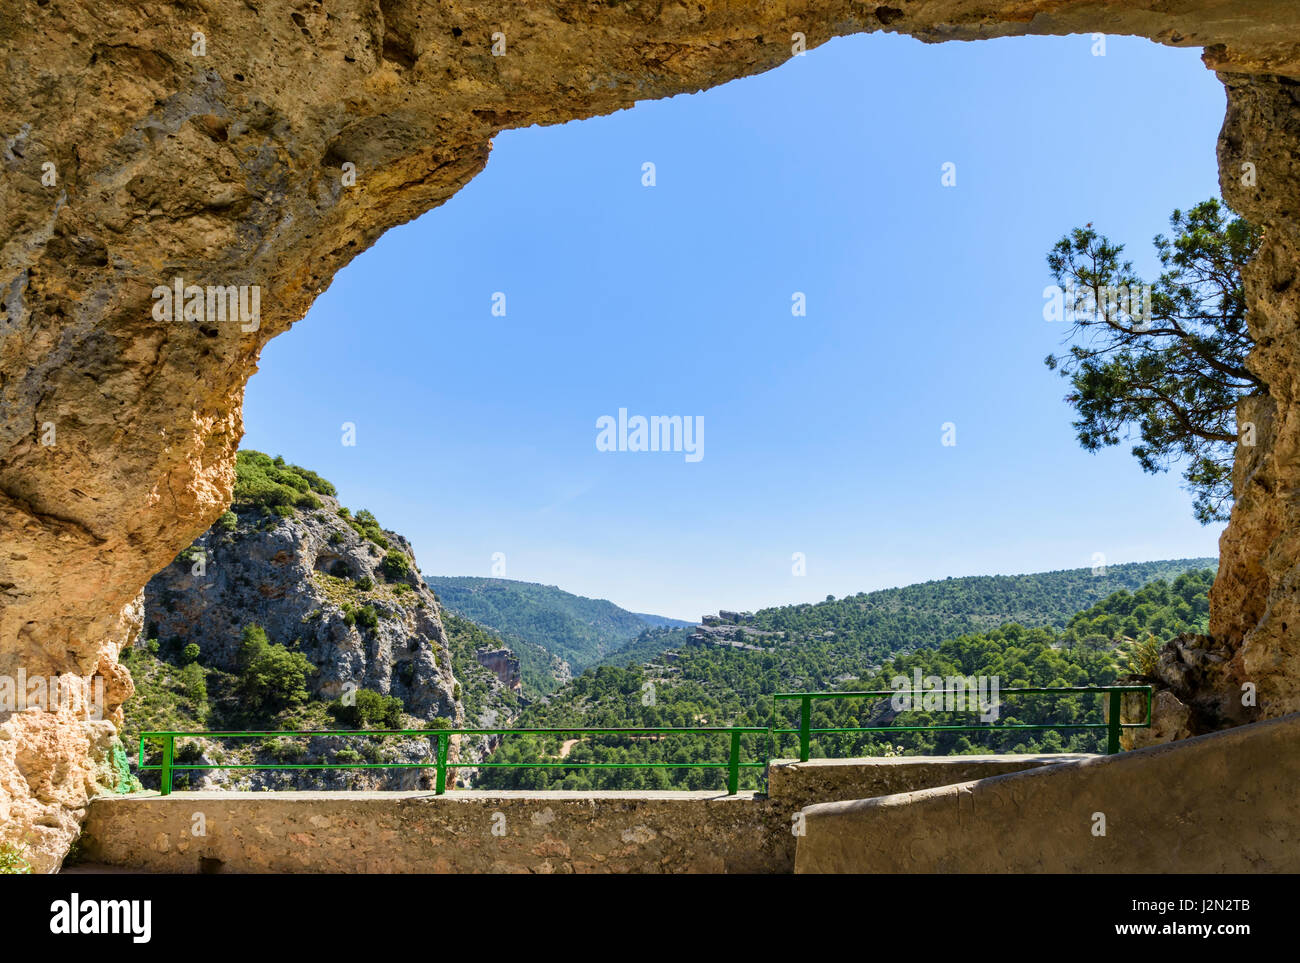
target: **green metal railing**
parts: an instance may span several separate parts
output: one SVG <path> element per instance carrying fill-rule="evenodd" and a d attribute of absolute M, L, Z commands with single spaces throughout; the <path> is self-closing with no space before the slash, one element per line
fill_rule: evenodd
<path fill-rule="evenodd" d="M 199 770 L 436 769 L 436 794 L 446 793 L 447 770 L 461 768 L 612 769 L 727 769 L 727 794 L 737 794 L 741 768 L 767 768 L 775 754 L 775 739 L 781 735 L 799 735 L 799 761 L 808 761 L 812 737 L 819 734 L 918 731 L 977 731 L 1107 729 L 1107 754 L 1119 753 L 1121 729 L 1151 727 L 1152 686 L 1106 686 L 1098 687 L 1018 687 L 998 690 L 998 699 L 1004 694 L 1107 694 L 1109 718 L 1104 723 L 941 725 L 862 727 L 813 727 L 811 723 L 813 701 L 896 696 L 900 690 L 776 693 L 773 697 L 774 717 L 779 700 L 799 700 L 799 726 L 795 728 L 758 727 L 570 728 L 254 731 L 142 731 L 139 743 L 139 771 L 159 771 L 161 794 L 170 795 L 175 772 Z M 729 734 L 729 754 L 726 762 L 460 762 L 447 760 L 452 736 L 532 735 L 557 736 L 629 735 L 633 736 Z M 433 763 L 313 763 L 189 764 L 176 762 L 176 740 L 187 738 L 277 738 L 286 737 L 331 738 L 350 736 L 398 736 L 434 739 Z M 741 761 L 741 736 L 766 734 L 769 744 L 768 757 L 762 761 Z M 1146 693 L 1145 720 L 1137 723 L 1121 722 L 1122 697 L 1127 693 Z M 160 763 L 145 764 L 145 743 L 157 741 L 163 746 Z M 946 695 L 949 690 L 912 690 L 911 696 Z"/>
<path fill-rule="evenodd" d="M 1105 723 L 942 725 L 864 727 L 812 727 L 811 722 L 812 701 L 817 700 L 838 700 L 851 698 L 890 697 L 909 693 L 913 698 L 947 694 L 958 690 L 885 690 L 826 692 L 779 693 L 774 695 L 774 713 L 777 700 L 799 700 L 799 728 L 772 728 L 773 736 L 795 734 L 799 736 L 799 761 L 808 761 L 812 736 L 816 734 L 915 731 L 977 731 L 1107 729 L 1107 755 L 1120 752 L 1120 731 L 1125 728 L 1142 728 L 1151 726 L 1152 686 L 1103 686 L 1098 687 L 1017 687 L 998 689 L 999 702 L 1002 694 L 1075 694 L 1104 693 L 1108 695 L 1108 717 Z M 1146 693 L 1145 720 L 1139 723 L 1121 723 L 1122 698 L 1124 693 Z M 969 690 L 960 690 L 969 696 Z"/>
<path fill-rule="evenodd" d="M 738 793 L 740 769 L 767 768 L 768 760 L 747 762 L 741 760 L 741 737 L 746 734 L 771 735 L 768 727 L 733 727 L 649 728 L 551 728 L 269 731 L 150 731 L 141 733 L 139 747 L 139 770 L 160 772 L 161 795 L 171 794 L 173 774 L 178 771 L 256 769 L 261 770 L 360 769 L 436 769 L 435 792 L 440 795 L 446 792 L 446 770 L 459 768 L 618 769 L 632 768 L 697 769 L 726 769 L 728 795 Z M 728 760 L 724 762 L 681 762 L 591 763 L 575 762 L 533 763 L 485 762 L 463 763 L 447 760 L 452 735 L 537 735 L 550 736 L 728 734 L 730 739 Z M 339 737 L 344 736 L 398 736 L 431 738 L 436 741 L 433 763 L 369 763 L 186 764 L 175 761 L 175 742 L 182 738 L 234 738 Z M 161 741 L 162 758 L 159 764 L 145 765 L 145 745 L 146 741 Z"/>

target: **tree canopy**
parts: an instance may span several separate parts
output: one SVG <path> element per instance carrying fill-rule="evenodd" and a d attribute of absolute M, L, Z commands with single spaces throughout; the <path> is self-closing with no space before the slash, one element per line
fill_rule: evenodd
<path fill-rule="evenodd" d="M 1242 396 L 1266 393 L 1266 386 L 1245 364 L 1252 346 L 1241 272 L 1258 247 L 1259 231 L 1213 198 L 1170 216 L 1172 236 L 1157 235 L 1153 243 L 1163 271 L 1148 286 L 1122 256 L 1124 249 L 1088 225 L 1060 239 L 1047 256 L 1048 267 L 1062 290 L 1061 319 L 1071 323 L 1066 354 L 1048 356 L 1045 363 L 1068 379 L 1072 388 L 1066 398 L 1080 415 L 1073 423 L 1081 446 L 1092 452 L 1137 436 L 1132 451 L 1144 470 L 1155 474 L 1181 462 L 1186 486 L 1194 497 L 1194 515 L 1203 523 L 1226 519 L 1231 505 L 1231 466 L 1239 435 L 1235 407 Z"/>

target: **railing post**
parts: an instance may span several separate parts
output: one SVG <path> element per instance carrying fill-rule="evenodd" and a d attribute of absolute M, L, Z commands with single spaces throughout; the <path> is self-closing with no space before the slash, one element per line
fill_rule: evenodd
<path fill-rule="evenodd" d="M 811 696 L 805 695 L 801 698 L 799 739 L 800 743 L 800 761 L 808 761 L 810 752 L 811 706 Z"/>
<path fill-rule="evenodd" d="M 164 739 L 162 766 L 160 774 L 160 789 L 161 795 L 169 795 L 172 790 L 172 782 L 174 755 L 174 735 L 166 735 Z"/>
<path fill-rule="evenodd" d="M 1115 754 L 1120 752 L 1121 712 L 1122 693 L 1116 689 L 1110 689 L 1109 696 L 1107 754 Z"/>
<path fill-rule="evenodd" d="M 437 741 L 436 758 L 436 795 L 446 794 L 446 775 L 447 747 L 449 740 L 449 734 L 440 732 L 436 737 Z"/>
<path fill-rule="evenodd" d="M 728 777 L 728 795 L 737 795 L 739 786 L 740 738 L 741 734 L 738 729 L 732 728 L 731 735 Z"/>

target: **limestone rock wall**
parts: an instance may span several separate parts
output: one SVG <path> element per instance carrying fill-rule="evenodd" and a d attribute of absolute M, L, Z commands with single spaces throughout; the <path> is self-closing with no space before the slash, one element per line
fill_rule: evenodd
<path fill-rule="evenodd" d="M 1297 284 L 1300 251 L 1300 83 L 1294 77 L 1218 74 L 1228 92 L 1228 109 L 1218 145 L 1221 193 L 1233 208 L 1264 229 L 1260 251 L 1245 272 L 1250 327 L 1256 346 L 1247 363 L 1268 384 L 1268 396 L 1244 399 L 1238 410 L 1238 430 L 1254 427 L 1255 445 L 1239 445 L 1233 474 L 1235 502 L 1231 520 L 1220 539 L 1220 568 L 1210 595 L 1210 635 L 1180 637 L 1165 648 L 1153 679 L 1161 686 L 1152 732 L 1129 730 L 1125 740 L 1134 745 L 1185 737 L 1300 710 L 1300 408 L 1300 288 Z"/>
<path fill-rule="evenodd" d="M 448 645 L 435 596 L 421 579 L 410 544 L 397 533 L 384 531 L 391 550 L 405 553 L 413 567 L 407 575 L 393 578 L 383 573 L 382 562 L 387 551 L 355 531 L 337 514 L 338 501 L 321 494 L 322 509 L 297 509 L 286 517 L 242 507 L 232 527 L 215 526 L 194 542 L 190 553 L 202 553 L 202 574 L 195 574 L 195 563 L 181 555 L 150 580 L 145 591 L 145 634 L 151 639 L 179 639 L 199 645 L 203 666 L 236 672 L 242 630 L 251 623 L 262 627 L 272 641 L 291 645 L 320 670 L 308 682 L 313 697 L 336 700 L 348 685 L 402 698 L 408 712 L 426 721 L 442 716 L 456 726 L 463 723 Z M 373 610 L 376 624 L 370 628 L 347 616 L 346 608 Z"/>
<path fill-rule="evenodd" d="M 269 0 L 256 4 L 219 0 L 201 5 L 0 0 L 0 670 L 106 676 L 118 706 L 131 687 L 115 665 L 117 652 L 134 631 L 131 604 L 146 581 L 215 520 L 230 499 L 244 385 L 265 342 L 299 319 L 335 273 L 388 229 L 443 203 L 485 165 L 493 134 L 502 129 L 608 113 L 641 100 L 701 89 L 776 66 L 788 58 L 796 31 L 813 47 L 838 34 L 885 29 L 935 41 L 1094 31 L 1142 35 L 1167 44 L 1201 47 L 1229 85 L 1231 100 L 1221 155 L 1249 149 L 1271 173 L 1253 197 L 1228 196 L 1269 229 L 1251 296 L 1272 339 L 1258 360 L 1275 390 L 1277 441 L 1261 458 L 1258 491 L 1244 495 L 1224 546 L 1233 561 L 1215 597 L 1216 623 L 1249 650 L 1241 666 L 1279 683 L 1293 674 L 1290 572 L 1300 556 L 1287 508 L 1295 427 L 1285 411 L 1300 364 L 1286 318 L 1295 294 L 1279 287 L 1295 264 L 1294 196 L 1285 177 L 1294 154 L 1292 80 L 1300 74 L 1300 5 L 1284 0 L 896 0 L 892 3 L 710 0 L 689 3 L 472 0 L 447 5 L 407 0 Z M 183 285 L 257 287 L 262 295 L 257 323 L 159 317 L 153 291 L 180 278 Z M 0 828 L 7 841 L 79 809 L 75 794 Z M 57 722 L 72 732 L 82 724 L 68 711 Z M 343 182 L 344 164 L 355 165 L 356 185 Z"/>

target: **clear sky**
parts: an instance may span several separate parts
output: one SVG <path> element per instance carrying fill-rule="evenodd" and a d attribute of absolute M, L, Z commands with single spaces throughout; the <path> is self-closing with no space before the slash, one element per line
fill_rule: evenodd
<path fill-rule="evenodd" d="M 247 391 L 245 446 L 284 456 L 333 480 L 343 501 L 411 539 L 425 574 L 491 575 L 493 553 L 504 553 L 505 577 L 546 583 L 641 611 L 691 619 L 719 608 L 753 609 L 951 576 L 1027 572 L 1130 561 L 1217 554 L 1218 526 L 1198 526 L 1177 475 L 1146 476 L 1125 447 L 1091 456 L 1076 445 L 1063 380 L 1041 363 L 1065 332 L 1042 318 L 1046 250 L 1069 229 L 1091 221 L 1153 275 L 1152 235 L 1165 230 L 1170 211 L 1218 194 L 1215 147 L 1226 98 L 1198 53 L 1113 36 L 1098 57 L 1088 36 L 931 45 L 875 34 L 835 40 L 766 74 L 591 120 L 500 134 L 485 171 L 444 206 L 390 232 L 339 274 L 300 324 L 268 345 Z M 625 408 L 632 414 L 703 418 L 703 454 L 597 450 L 597 420 Z M 793 293 L 804 292 L 807 316 L 792 316 Z M 342 445 L 343 422 L 356 424 L 356 446 Z M 955 164 L 956 187 L 941 185 L 943 164 Z M 644 163 L 655 164 L 655 187 L 642 186 Z M 505 317 L 492 315 L 494 293 L 505 293 Z M 792 574 L 794 552 L 805 556 L 806 575 Z M 950 421 L 957 444 L 941 444 Z"/>

